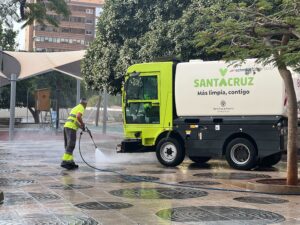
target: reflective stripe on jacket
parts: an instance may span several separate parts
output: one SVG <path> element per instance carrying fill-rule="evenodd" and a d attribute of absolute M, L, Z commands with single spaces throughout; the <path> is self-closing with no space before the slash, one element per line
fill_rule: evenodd
<path fill-rule="evenodd" d="M 83 115 L 85 110 L 82 104 L 78 104 L 77 106 L 72 109 L 70 113 L 68 118 L 67 119 L 65 124 L 64 127 L 70 128 L 76 130 L 80 127 L 80 124 L 77 119 L 77 114 L 80 113 Z"/>

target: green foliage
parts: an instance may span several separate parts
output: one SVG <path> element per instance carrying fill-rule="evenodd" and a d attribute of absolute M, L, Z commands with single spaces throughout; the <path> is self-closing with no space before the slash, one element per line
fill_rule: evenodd
<path fill-rule="evenodd" d="M 130 0 L 126 1 L 118 0 L 107 0 L 104 9 L 97 25 L 97 36 L 95 41 L 90 45 L 82 65 L 82 72 L 89 87 L 96 90 L 102 90 L 106 86 L 109 93 L 113 94 L 120 93 L 121 89 L 121 85 L 127 68 L 134 63 L 149 62 L 161 57 L 178 57 L 184 60 L 202 57 L 204 57 L 203 52 L 196 49 L 194 41 L 194 34 L 207 25 L 198 17 L 203 4 L 207 4 L 208 1 L 200 0 L 169 0 L 165 1 L 155 0 Z"/>
<path fill-rule="evenodd" d="M 2 49 L 3 50 L 13 51 L 15 49 L 16 45 L 15 39 L 17 34 L 17 32 L 16 32 L 11 29 L 3 29 L 3 27 L 1 23 L 0 24 L 0 46 Z"/>
<path fill-rule="evenodd" d="M 211 22 L 209 26 L 203 31 L 199 32 L 196 39 L 198 47 L 203 49 L 209 53 L 218 53 L 222 54 L 224 59 L 229 60 L 237 59 L 242 60 L 248 58 L 257 58 L 266 64 L 271 63 L 279 67 L 284 66 L 290 66 L 298 70 L 300 69 L 300 2 L 296 0 L 258 0 L 253 2 L 241 1 L 238 3 L 230 0 L 225 1 L 217 1 L 214 5 L 207 7 L 202 11 L 203 15 L 209 18 Z"/>
<path fill-rule="evenodd" d="M 120 93 L 122 82 L 127 68 L 132 64 L 152 61 L 157 58 L 166 57 L 172 58 L 177 57 L 184 61 L 191 59 L 200 58 L 207 60 L 217 60 L 223 58 L 229 60 L 251 58 L 259 58 L 266 63 L 285 64 L 299 69 L 299 38 L 300 32 L 299 1 L 295 0 L 208 0 L 200 0 L 152 1 L 132 0 L 128 1 L 116 0 L 108 0 L 97 26 L 98 30 L 96 40 L 90 45 L 82 65 L 82 72 L 89 87 L 96 90 L 102 90 L 106 85 L 109 92 L 113 94 Z M 289 40 L 287 45 L 280 44 L 285 33 L 288 33 Z M 277 55 L 276 59 L 271 57 Z"/>
<path fill-rule="evenodd" d="M 22 27 L 33 24 L 34 20 L 40 24 L 48 23 L 57 27 L 59 22 L 57 19 L 47 15 L 47 11 L 51 11 L 55 13 L 64 17 L 69 17 L 70 13 L 68 6 L 65 0 L 58 0 L 38 1 L 34 3 L 30 3 L 29 1 L 25 0 L 3 0 L 0 4 L 0 20 L 4 21 L 7 25 L 11 25 L 12 21 L 13 20 L 21 22 L 25 22 Z"/>

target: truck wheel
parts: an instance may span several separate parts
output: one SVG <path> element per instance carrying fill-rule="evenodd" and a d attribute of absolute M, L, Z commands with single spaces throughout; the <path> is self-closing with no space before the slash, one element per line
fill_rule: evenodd
<path fill-rule="evenodd" d="M 270 156 L 268 156 L 262 159 L 259 165 L 263 167 L 270 167 L 276 164 L 280 161 L 282 157 L 282 153 L 280 152 L 275 154 L 274 154 Z"/>
<path fill-rule="evenodd" d="M 200 164 L 205 163 L 211 159 L 211 157 L 193 157 L 191 156 L 189 157 L 193 162 L 198 163 Z"/>
<path fill-rule="evenodd" d="M 247 139 L 243 138 L 236 138 L 229 143 L 226 148 L 226 152 L 225 156 L 227 161 L 231 167 L 236 169 L 243 170 L 249 170 L 253 168 L 257 165 L 257 153 L 256 149 L 252 143 Z"/>
<path fill-rule="evenodd" d="M 179 165 L 184 159 L 185 155 L 184 149 L 179 143 L 176 139 L 172 138 L 166 138 L 161 140 L 160 140 L 156 148 L 156 154 L 157 158 L 161 164 L 165 166 L 172 167 Z"/>

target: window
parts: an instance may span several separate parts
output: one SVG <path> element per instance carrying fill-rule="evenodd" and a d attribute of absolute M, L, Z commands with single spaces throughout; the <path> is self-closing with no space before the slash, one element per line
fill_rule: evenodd
<path fill-rule="evenodd" d="M 83 40 L 81 40 L 81 45 L 84 45 L 85 41 Z"/>
<path fill-rule="evenodd" d="M 88 35 L 92 35 L 92 31 L 90 30 L 86 30 L 85 34 Z"/>
<path fill-rule="evenodd" d="M 70 32 L 76 34 L 85 34 L 85 30 L 84 29 L 74 28 L 70 28 Z"/>
<path fill-rule="evenodd" d="M 158 99 L 157 77 L 158 76 L 133 76 L 135 77 L 131 77 L 126 81 L 125 88 L 127 99 L 132 100 L 154 100 Z"/>
<path fill-rule="evenodd" d="M 128 105 L 126 108 L 126 123 L 131 124 L 159 124 L 159 116 L 160 118 L 159 110 L 159 106 L 154 106 L 150 103 L 128 103 Z"/>
<path fill-rule="evenodd" d="M 85 18 L 83 17 L 71 17 L 70 20 L 72 22 L 81 23 L 85 23 Z"/>
<path fill-rule="evenodd" d="M 71 6 L 72 11 L 83 12 L 85 12 L 85 8 L 80 6 Z"/>
<path fill-rule="evenodd" d="M 86 23 L 89 24 L 93 24 L 93 20 L 91 19 L 86 19 Z"/>
<path fill-rule="evenodd" d="M 61 32 L 65 33 L 69 33 L 70 32 L 70 28 L 61 28 Z"/>
<path fill-rule="evenodd" d="M 68 40 L 69 39 L 61 38 L 61 43 L 65 43 L 68 44 L 69 43 Z"/>
<path fill-rule="evenodd" d="M 152 102 L 158 99 L 158 95 L 157 76 L 142 76 L 136 75 L 138 76 L 132 76 L 127 80 L 125 84 L 126 100 L 126 123 L 131 124 L 159 124 L 160 119 L 159 105 Z M 130 101 L 135 100 L 135 103 Z"/>
<path fill-rule="evenodd" d="M 49 41 L 48 37 L 45 37 L 44 40 L 45 42 L 49 42 Z"/>
<path fill-rule="evenodd" d="M 86 14 L 93 14 L 94 12 L 94 10 L 92 9 L 86 9 Z"/>
<path fill-rule="evenodd" d="M 46 49 L 44 48 L 36 48 L 35 51 L 38 52 L 46 52 Z"/>
<path fill-rule="evenodd" d="M 36 37 L 35 41 L 36 40 L 38 42 L 42 41 L 41 40 L 41 38 L 40 37 Z"/>

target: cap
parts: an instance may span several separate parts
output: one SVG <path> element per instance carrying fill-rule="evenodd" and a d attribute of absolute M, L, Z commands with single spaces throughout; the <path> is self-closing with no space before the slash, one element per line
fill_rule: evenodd
<path fill-rule="evenodd" d="M 85 98 L 81 98 L 80 101 L 80 103 L 85 104 L 87 104 L 87 99 Z"/>

